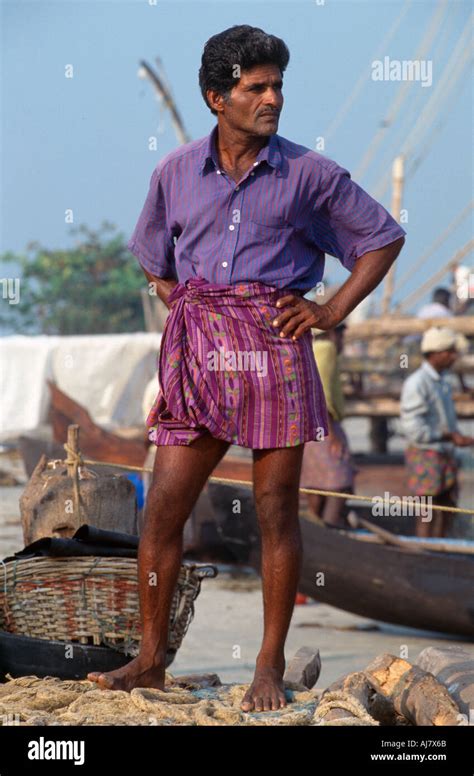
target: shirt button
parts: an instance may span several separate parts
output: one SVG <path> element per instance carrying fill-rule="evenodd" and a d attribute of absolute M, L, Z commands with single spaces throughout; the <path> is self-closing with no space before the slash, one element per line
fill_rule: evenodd
<path fill-rule="evenodd" d="M 240 187 L 240 186 L 237 185 L 235 188 L 235 191 L 239 191 Z"/>
<path fill-rule="evenodd" d="M 221 171 L 219 170 L 215 171 L 218 173 L 216 174 L 221 174 Z"/>
<path fill-rule="evenodd" d="M 253 166 L 256 166 L 260 163 L 257 161 L 253 163 Z"/>
<path fill-rule="evenodd" d="M 255 173 L 253 171 L 249 174 L 252 176 L 254 176 Z"/>
<path fill-rule="evenodd" d="M 229 226 L 229 230 L 233 231 L 235 228 L 236 227 L 232 224 L 230 225 Z"/>
<path fill-rule="evenodd" d="M 228 262 L 227 261 L 223 261 L 225 262 L 222 262 L 222 267 L 225 268 L 228 266 Z"/>

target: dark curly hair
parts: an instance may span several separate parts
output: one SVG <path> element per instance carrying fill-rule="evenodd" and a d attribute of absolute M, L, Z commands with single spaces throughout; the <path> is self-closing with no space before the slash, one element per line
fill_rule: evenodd
<path fill-rule="evenodd" d="M 203 53 L 199 73 L 199 85 L 204 99 L 213 114 L 217 115 L 216 111 L 209 105 L 206 94 L 207 90 L 215 90 L 227 100 L 232 89 L 240 80 L 234 76 L 235 66 L 240 65 L 241 72 L 263 64 L 274 64 L 278 66 L 282 75 L 288 65 L 290 54 L 288 48 L 282 39 L 266 33 L 261 29 L 247 25 L 235 25 L 213 36 L 206 42 Z"/>

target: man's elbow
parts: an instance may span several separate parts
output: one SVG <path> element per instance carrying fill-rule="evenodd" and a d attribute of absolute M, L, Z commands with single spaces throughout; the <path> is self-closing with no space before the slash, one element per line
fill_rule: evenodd
<path fill-rule="evenodd" d="M 388 271 L 393 263 L 397 258 L 405 242 L 405 237 L 401 235 L 397 240 L 382 247 L 377 253 L 377 262 L 384 274 L 385 275 Z"/>
<path fill-rule="evenodd" d="M 392 260 L 395 260 L 399 254 L 405 242 L 405 236 L 402 236 L 385 247 L 388 249 L 388 253 L 392 258 Z"/>

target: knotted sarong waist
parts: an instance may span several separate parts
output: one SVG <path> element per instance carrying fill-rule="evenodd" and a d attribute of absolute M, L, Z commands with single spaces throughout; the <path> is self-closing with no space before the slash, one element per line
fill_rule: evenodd
<path fill-rule="evenodd" d="M 322 439 L 328 432 L 326 405 L 312 349 L 311 330 L 296 341 L 279 337 L 279 330 L 271 324 L 281 310 L 276 305 L 277 299 L 292 292 L 255 282 L 232 285 L 212 284 L 202 278 L 194 278 L 175 286 L 169 297 L 170 311 L 164 327 L 159 358 L 159 377 L 160 389 L 146 422 L 149 429 L 149 440 L 158 445 L 188 445 L 208 431 L 212 436 L 241 446 L 256 449 L 294 446 L 309 440 Z"/>

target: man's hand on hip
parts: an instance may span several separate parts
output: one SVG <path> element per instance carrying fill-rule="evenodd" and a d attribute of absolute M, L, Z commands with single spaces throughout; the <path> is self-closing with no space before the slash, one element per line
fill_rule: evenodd
<path fill-rule="evenodd" d="M 280 337 L 291 337 L 295 340 L 302 336 L 309 329 L 315 327 L 324 330 L 330 329 L 338 325 L 342 319 L 338 317 L 329 302 L 323 305 L 318 304 L 300 296 L 294 295 L 287 295 L 279 299 L 275 305 L 279 308 L 285 308 L 273 322 L 274 328 L 281 328 Z"/>

